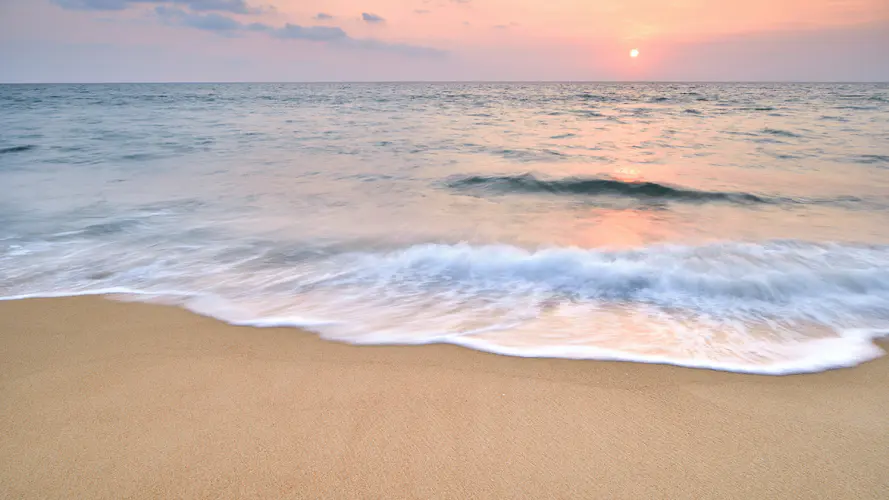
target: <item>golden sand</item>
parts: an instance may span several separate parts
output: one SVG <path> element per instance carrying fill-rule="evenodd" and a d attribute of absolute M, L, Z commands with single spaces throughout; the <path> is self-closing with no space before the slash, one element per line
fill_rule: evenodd
<path fill-rule="evenodd" d="M 501 357 L 446 345 L 411 347 L 358 347 L 326 342 L 299 330 L 237 328 L 166 306 L 115 302 L 95 297 L 0 302 L 0 498 L 586 498 L 889 499 L 889 361 L 885 358 L 851 369 L 804 376 L 765 377 L 639 364 Z"/>

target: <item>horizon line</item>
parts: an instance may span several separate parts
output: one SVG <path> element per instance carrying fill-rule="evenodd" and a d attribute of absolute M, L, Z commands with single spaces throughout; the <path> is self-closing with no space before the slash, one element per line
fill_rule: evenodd
<path fill-rule="evenodd" d="M 184 84 L 290 84 L 468 84 L 577 84 L 594 84 L 598 83 L 613 84 L 889 84 L 889 80 L 882 81 L 824 80 L 610 80 L 601 80 L 303 80 L 281 81 L 214 81 L 208 80 L 182 81 L 139 81 L 135 80 L 103 81 L 0 81 L 0 85 L 94 85 L 153 84 L 161 85 Z"/>

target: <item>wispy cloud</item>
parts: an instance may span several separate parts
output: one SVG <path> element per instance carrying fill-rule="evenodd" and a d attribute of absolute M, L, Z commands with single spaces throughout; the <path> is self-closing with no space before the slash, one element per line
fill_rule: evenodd
<path fill-rule="evenodd" d="M 447 55 L 446 52 L 438 49 L 408 44 L 383 42 L 378 40 L 370 39 L 359 39 L 347 38 L 337 43 L 337 45 L 361 49 L 382 51 L 414 57 L 439 58 Z"/>
<path fill-rule="evenodd" d="M 207 31 L 232 34 L 245 28 L 241 23 L 229 17 L 217 13 L 199 14 L 187 12 L 181 9 L 162 6 L 156 7 L 155 12 L 165 23 L 185 26 Z"/>
<path fill-rule="evenodd" d="M 64 8 L 70 9 L 89 10 L 103 10 L 108 11 L 125 9 L 129 7 L 131 2 L 127 0 L 52 0 L 52 2 Z"/>
<path fill-rule="evenodd" d="M 106 11 L 116 11 L 123 10 L 138 4 L 165 4 L 184 7 L 197 12 L 226 12 L 238 14 L 246 14 L 255 13 L 260 10 L 249 7 L 245 0 L 52 0 L 52 2 L 62 7 L 70 9 Z"/>
<path fill-rule="evenodd" d="M 276 39 L 311 41 L 349 49 L 380 51 L 415 57 L 443 57 L 447 52 L 438 49 L 402 43 L 393 43 L 372 39 L 357 39 L 350 36 L 339 26 L 304 26 L 288 23 L 281 28 L 262 23 L 243 23 L 222 13 L 243 15 L 260 13 L 261 9 L 251 7 L 246 0 L 50 0 L 55 4 L 68 9 L 103 11 L 122 11 L 141 4 L 154 4 L 156 17 L 165 24 L 196 29 L 230 37 L 251 33 L 260 33 Z M 362 13 L 362 20 L 368 23 L 385 23 L 384 17 L 371 13 Z M 321 12 L 313 17 L 320 22 L 334 19 L 333 15 Z"/>
<path fill-rule="evenodd" d="M 368 23 L 381 23 L 386 22 L 384 18 L 378 15 L 371 13 L 362 13 L 362 20 Z"/>
<path fill-rule="evenodd" d="M 277 39 L 310 41 L 328 44 L 335 47 L 350 49 L 380 51 L 415 57 L 443 57 L 447 52 L 433 48 L 400 43 L 393 43 L 372 39 L 358 39 L 350 37 L 342 28 L 334 26 L 304 26 L 288 23 L 279 28 L 263 23 L 242 23 L 230 17 L 212 12 L 204 14 L 186 11 L 182 9 L 160 5 L 155 8 L 156 15 L 166 24 L 187 27 L 215 33 L 224 36 L 236 36 L 247 32 L 262 33 Z"/>
<path fill-rule="evenodd" d="M 282 28 L 272 30 L 271 32 L 275 37 L 287 39 L 294 39 L 331 42 L 332 41 L 344 41 L 350 39 L 344 30 L 338 27 L 316 26 L 305 27 L 288 23 Z"/>

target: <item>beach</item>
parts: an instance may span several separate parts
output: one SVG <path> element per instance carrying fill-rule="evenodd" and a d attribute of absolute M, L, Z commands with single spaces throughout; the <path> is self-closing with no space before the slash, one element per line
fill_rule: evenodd
<path fill-rule="evenodd" d="M 299 329 L 235 327 L 170 306 L 117 302 L 99 296 L 0 301 L 0 498 L 699 498 L 885 498 L 889 492 L 887 415 L 889 411 L 889 360 L 884 357 L 857 367 L 806 375 L 760 376 L 635 363 L 518 358 L 484 353 L 450 345 L 404 346 L 355 346 L 325 341 Z"/>

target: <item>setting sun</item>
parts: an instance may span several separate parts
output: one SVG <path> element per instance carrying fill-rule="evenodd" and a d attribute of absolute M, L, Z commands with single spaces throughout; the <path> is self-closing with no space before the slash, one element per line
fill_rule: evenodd
<path fill-rule="evenodd" d="M 634 58 L 638 57 L 640 53 L 639 50 L 634 48 L 635 49 L 631 49 L 630 53 L 630 57 Z"/>

